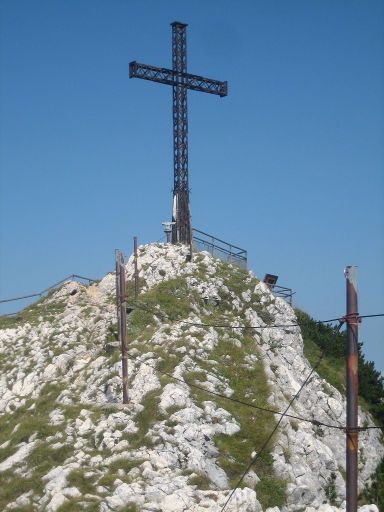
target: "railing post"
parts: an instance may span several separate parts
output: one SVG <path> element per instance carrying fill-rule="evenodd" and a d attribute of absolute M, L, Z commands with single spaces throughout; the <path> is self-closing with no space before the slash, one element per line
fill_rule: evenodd
<path fill-rule="evenodd" d="M 127 328 L 126 305 L 126 291 L 125 268 L 124 256 L 120 251 L 116 251 L 116 290 L 117 310 L 118 328 L 119 340 L 121 344 L 122 360 L 123 404 L 128 404 L 128 362 L 127 357 L 128 353 L 127 340 Z"/>

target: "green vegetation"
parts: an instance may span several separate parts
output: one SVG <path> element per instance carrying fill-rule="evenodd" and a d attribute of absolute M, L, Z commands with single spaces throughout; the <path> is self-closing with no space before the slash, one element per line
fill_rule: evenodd
<path fill-rule="evenodd" d="M 232 304 L 235 297 L 254 287 L 258 281 L 242 269 L 220 262 L 214 277 L 222 279 L 223 284 L 228 290 L 219 289 L 220 302 L 212 303 L 203 300 L 194 288 L 188 287 L 185 277 L 180 277 L 163 281 L 148 291 L 141 293 L 138 301 L 133 301 L 133 282 L 127 283 L 127 290 L 133 310 L 128 316 L 128 335 L 133 347 L 144 353 L 152 350 L 156 355 L 156 367 L 163 372 L 172 373 L 181 356 L 173 350 L 185 346 L 193 360 L 193 349 L 198 348 L 195 338 L 202 339 L 207 331 L 203 329 L 190 337 L 188 325 L 180 329 L 178 338 L 164 345 L 149 342 L 154 333 L 169 333 L 168 328 L 159 326 L 157 319 L 169 324 L 185 319 L 198 309 L 205 312 L 201 319 L 204 323 L 227 324 L 231 322 L 247 324 L 244 313 L 251 306 L 268 326 L 275 320 L 265 309 L 269 304 L 260 303 L 261 295 L 252 293 L 250 303 L 234 313 Z M 32 402 L 4 418 L 0 425 L 0 444 L 10 438 L 10 445 L 0 450 L 0 459 L 4 459 L 16 451 L 19 443 L 27 441 L 33 433 L 37 433 L 37 444 L 26 460 L 34 475 L 21 481 L 10 470 L 0 474 L 0 509 L 23 493 L 33 489 L 38 495 L 43 492 L 41 477 L 53 467 L 63 463 L 72 453 L 73 447 L 65 444 L 56 450 L 38 441 L 61 431 L 64 427 L 48 425 L 48 415 L 61 389 L 57 386 L 46 386 L 38 399 L 34 410 L 27 411 Z M 201 384 L 206 381 L 210 373 L 222 378 L 234 391 L 232 397 L 268 408 L 269 387 L 261 359 L 250 365 L 248 356 L 257 354 L 257 344 L 247 329 L 240 332 L 217 328 L 218 341 L 207 360 L 196 358 L 197 367 L 185 372 L 186 382 Z M 192 388 L 191 393 L 199 405 L 208 400 L 227 410 L 240 425 L 241 430 L 233 435 L 217 434 L 214 441 L 219 451 L 218 463 L 225 471 L 233 488 L 249 463 L 253 451 L 258 452 L 276 423 L 273 415 L 263 411 L 254 410 L 212 395 L 202 390 Z M 345 393 L 344 377 L 346 337 L 328 325 L 319 324 L 301 311 L 296 311 L 304 341 L 304 353 L 313 366 L 324 348 L 325 355 L 318 369 L 319 375 L 341 392 Z M 147 393 L 142 402 L 144 409 L 134 418 L 139 430 L 134 434 L 123 433 L 122 439 L 127 439 L 131 449 L 154 445 L 158 439 L 151 439 L 148 433 L 155 423 L 163 421 L 170 430 L 176 424 L 168 418 L 179 408 L 175 406 L 162 413 L 159 408 L 159 397 L 162 390 L 158 389 Z M 272 452 L 274 442 L 273 438 L 253 467 L 260 480 L 256 486 L 257 496 L 264 509 L 285 504 L 286 483 L 274 474 Z M 73 469 L 68 478 L 68 485 L 77 487 L 83 495 L 95 493 L 95 485 L 106 486 L 110 491 L 116 478 L 129 482 L 128 474 L 131 469 L 141 464 L 142 460 L 129 460 L 121 458 L 104 468 L 105 474 L 101 477 L 87 475 L 87 468 Z M 360 346 L 359 374 L 360 378 L 359 387 L 363 405 L 372 413 L 379 424 L 384 424 L 384 398 L 383 379 L 372 363 L 366 362 Z M 7 317 L 6 322 L 16 326 L 20 321 L 38 322 L 39 315 L 48 318 L 64 310 L 65 304 L 61 303 L 39 306 L 39 302 L 23 310 L 19 319 Z M 383 506 L 384 461 L 376 472 L 372 485 L 363 492 L 361 498 L 362 503 L 374 501 Z M 59 510 L 63 512 L 71 510 L 98 510 L 98 501 L 81 497 L 67 501 Z M 120 359 L 120 348 L 113 345 L 117 337 L 116 325 L 110 325 L 105 346 L 110 364 Z M 204 474 L 191 474 L 188 483 L 202 489 L 212 489 L 213 485 Z M 328 500 L 332 505 L 336 500 L 335 473 L 331 473 L 325 489 Z M 81 407 L 77 405 L 61 405 L 65 419 L 76 419 Z M 197 277 L 207 280 L 206 269 L 196 256 L 198 267 Z M 90 408 L 96 418 L 112 412 L 96 406 Z M 171 381 L 166 375 L 159 378 L 162 386 Z M 131 503 L 124 511 L 134 511 L 138 508 Z M 291 420 L 292 428 L 298 428 L 297 422 Z M 93 447 L 96 453 L 98 443 L 93 440 Z M 90 314 L 90 309 L 85 307 L 83 314 Z M 324 383 L 328 392 L 332 392 L 331 387 Z M 285 454 L 287 461 L 290 457 L 288 449 Z M 0 329 L 5 319 L 0 317 Z M 316 435 L 323 434 L 320 427 Z"/>
<path fill-rule="evenodd" d="M 213 398 L 217 405 L 226 409 L 237 420 L 241 427 L 240 431 L 231 436 L 223 434 L 216 435 L 214 441 L 220 452 L 218 463 L 225 471 L 230 481 L 231 486 L 235 486 L 240 476 L 251 460 L 251 453 L 260 449 L 275 424 L 274 418 L 267 412 L 254 410 L 220 398 Z M 252 396 L 254 404 L 263 407 L 268 407 L 268 398 L 270 391 L 262 363 L 258 361 L 251 366 L 246 364 L 245 357 L 256 352 L 256 345 L 251 336 L 245 336 L 238 338 L 242 346 L 237 346 L 232 339 L 221 339 L 212 352 L 210 358 L 220 363 L 214 367 L 217 372 L 226 379 L 229 385 L 234 391 L 232 397 L 241 400 L 248 400 L 246 396 Z M 286 482 L 277 478 L 274 473 L 271 452 L 273 445 L 273 440 L 254 465 L 254 469 L 261 481 L 256 486 L 257 495 L 263 507 L 282 506 L 285 502 L 285 492 Z M 202 391 L 193 389 L 193 393 L 199 404 L 205 400 L 213 400 L 212 396 Z M 198 372 L 190 372 L 185 374 L 186 381 L 191 382 Z M 212 367 L 202 361 L 198 363 L 208 371 L 212 371 Z"/>
<path fill-rule="evenodd" d="M 32 435 L 37 442 L 32 450 L 21 465 L 25 464 L 31 471 L 30 475 L 22 478 L 11 469 L 0 473 L 0 510 L 5 510 L 7 504 L 15 500 L 22 494 L 31 490 L 38 496 L 43 494 L 44 488 L 42 477 L 53 468 L 63 464 L 67 459 L 73 455 L 73 445 L 65 444 L 55 449 L 46 442 L 47 437 L 63 432 L 66 424 L 58 425 L 49 425 L 49 414 L 53 408 L 54 402 L 62 390 L 58 385 L 48 384 L 42 389 L 38 400 L 28 400 L 25 406 L 21 407 L 13 412 L 2 416 L 0 424 L 0 445 L 9 439 L 10 443 L 6 448 L 0 449 L 0 460 L 4 460 L 17 451 L 20 443 L 28 441 Z M 87 477 L 87 468 L 79 468 L 71 472 L 68 477 L 68 486 L 76 486 L 82 494 L 91 494 L 95 492 L 95 477 Z M 74 510 L 83 510 L 94 511 L 98 510 L 98 500 L 79 498 L 68 500 L 60 509 L 61 511 Z M 128 461 L 120 459 L 111 464 L 110 469 L 105 478 L 117 479 L 117 469 L 127 470 L 141 463 L 142 461 Z M 60 405 L 66 419 L 72 420 L 77 418 L 83 406 L 79 405 L 65 405 Z M 111 408 L 95 406 L 91 408 L 94 421 L 103 416 L 115 412 L 115 408 Z M 98 454 L 92 437 L 89 441 L 95 450 L 87 453 L 94 455 Z M 110 455 L 109 449 L 102 451 L 106 457 Z M 36 405 L 33 410 L 29 410 L 32 404 Z"/>
<path fill-rule="evenodd" d="M 154 315 L 159 317 L 164 321 L 176 321 L 186 317 L 193 311 L 191 301 L 202 302 L 197 294 L 189 289 L 184 278 L 179 277 L 162 282 L 147 292 L 140 294 L 140 300 L 136 304 L 132 302 L 134 308 L 132 313 L 129 316 L 128 335 L 134 338 L 147 339 L 152 335 L 155 326 Z"/>
<path fill-rule="evenodd" d="M 95 309 L 91 306 L 84 306 L 82 310 L 82 315 L 88 318 L 94 310 Z"/>
<path fill-rule="evenodd" d="M 322 350 L 325 350 L 325 355 L 317 371 L 321 377 L 325 379 L 343 394 L 345 394 L 345 362 L 346 344 L 347 342 L 345 333 L 339 333 L 336 329 L 324 324 L 320 324 L 314 320 L 308 315 L 300 310 L 296 310 L 297 319 L 300 326 L 304 342 L 304 353 L 311 365 L 315 364 Z M 379 425 L 384 425 L 384 380 L 379 371 L 374 368 L 374 363 L 366 361 L 364 354 L 362 352 L 363 343 L 359 343 L 359 398 L 363 399 L 361 405 L 367 407 Z"/>
<path fill-rule="evenodd" d="M 253 293 L 252 300 L 252 307 L 256 312 L 257 314 L 266 325 L 272 325 L 274 320 L 274 318 L 265 308 L 270 304 L 262 304 L 256 301 L 260 300 L 258 295 L 254 294 Z"/>
<path fill-rule="evenodd" d="M 158 317 L 161 321 L 171 323 L 187 317 L 193 312 L 196 306 L 206 311 L 206 317 L 201 319 L 208 323 L 229 322 L 235 319 L 232 313 L 232 300 L 256 285 L 258 281 L 242 269 L 218 261 L 215 277 L 221 278 L 228 291 L 219 290 L 220 301 L 214 304 L 205 302 L 195 290 L 189 288 L 184 277 L 179 277 L 162 282 L 148 291 L 140 294 L 138 302 L 130 301 L 134 308 L 128 319 L 128 337 L 135 339 L 134 347 L 140 350 L 153 350 L 158 358 L 157 366 L 161 371 L 171 373 L 176 365 L 179 358 L 161 346 L 148 346 L 148 341 L 158 327 L 154 317 Z M 247 396 L 255 397 L 255 404 L 267 406 L 267 399 L 270 392 L 262 364 L 259 360 L 255 365 L 246 364 L 245 356 L 256 353 L 256 346 L 252 337 L 246 335 L 237 339 L 225 339 L 223 331 L 217 346 L 210 355 L 210 359 L 218 361 L 219 365 L 214 367 L 218 373 L 226 378 L 230 387 L 235 390 L 235 397 L 245 400 Z M 216 398 L 215 402 L 229 411 L 241 425 L 241 431 L 233 436 L 223 435 L 216 436 L 215 441 L 220 453 L 218 462 L 229 476 L 232 485 L 249 463 L 251 453 L 260 447 L 269 433 L 274 421 L 270 414 L 249 410 L 249 408 L 234 406 L 224 399 Z M 258 485 L 257 491 L 261 501 L 267 506 L 280 506 L 285 500 L 285 482 L 281 481 L 274 475 L 271 453 L 273 441 L 258 462 L 255 469 L 261 480 Z M 154 423 L 165 420 L 170 428 L 174 425 L 168 419 L 172 412 L 168 410 L 166 415 L 160 413 L 158 406 L 160 390 L 154 390 L 145 397 L 143 410 L 136 419 L 139 432 L 125 436 L 133 448 L 148 444 L 149 440 L 147 434 Z M 211 363 L 198 360 L 202 370 L 187 372 L 184 377 L 190 382 L 202 382 L 206 380 L 206 373 L 213 370 Z M 250 306 L 255 308 L 263 320 L 269 325 L 274 319 L 260 302 L 260 295 L 254 294 L 251 298 Z M 195 475 L 192 482 L 200 488 L 209 488 L 209 483 L 204 475 Z M 212 396 L 202 391 L 194 390 L 195 397 L 200 403 L 205 400 L 212 400 Z M 198 255 L 195 260 L 199 266 L 197 277 L 203 280 L 206 278 L 205 266 L 197 261 Z M 175 348 L 188 345 L 192 342 L 186 338 L 180 337 L 175 343 Z M 244 310 L 236 313 L 236 322 L 244 315 Z M 127 283 L 127 290 L 132 294 L 132 283 Z M 164 376 L 160 378 L 163 386 L 168 380 Z M 268 492 L 273 486 L 273 493 Z M 111 330 L 111 338 L 115 335 Z"/>
<path fill-rule="evenodd" d="M 372 482 L 370 486 L 367 486 L 361 494 L 360 499 L 360 504 L 376 504 L 381 511 L 384 510 L 384 458 L 383 458 L 377 468 L 372 478 Z"/>
<path fill-rule="evenodd" d="M 65 309 L 65 302 L 59 300 L 48 304 L 45 304 L 46 299 L 52 296 L 57 290 L 54 290 L 49 293 L 32 304 L 26 307 L 16 314 L 12 316 L 0 316 L 0 329 L 14 328 L 25 323 L 29 323 L 35 325 L 39 323 L 39 318 L 42 317 L 46 320 L 52 319 L 57 315 L 63 313 Z"/>
<path fill-rule="evenodd" d="M 5 510 L 7 505 L 11 502 L 18 498 L 18 497 L 34 488 L 31 479 L 24 478 L 14 475 L 13 470 L 7 470 L 7 471 L 0 473 L 0 509 Z M 39 485 L 39 479 L 36 479 L 35 483 Z"/>
<path fill-rule="evenodd" d="M 229 288 L 229 290 L 239 297 L 241 294 L 251 287 L 250 280 L 254 281 L 252 282 L 254 287 L 259 281 L 255 278 L 250 278 L 248 271 L 239 267 L 233 266 L 227 263 L 218 261 L 217 264 L 217 269 L 215 273 L 215 277 L 223 279 L 223 285 Z"/>
<path fill-rule="evenodd" d="M 133 279 L 126 282 L 126 291 L 127 299 L 129 302 L 134 298 L 135 290 L 135 284 L 134 279 Z M 139 293 L 143 288 L 146 284 L 145 278 L 139 277 L 138 282 L 138 287 Z M 140 294 L 140 298 L 141 300 L 141 296 Z"/>
<path fill-rule="evenodd" d="M 42 442 L 37 444 L 33 451 L 29 455 L 27 458 L 27 463 L 29 468 L 33 468 L 33 480 L 35 481 L 33 489 L 41 494 L 43 491 L 43 486 L 41 480 L 40 482 L 41 477 L 48 473 L 51 469 L 64 463 L 64 461 L 72 455 L 73 451 L 73 446 L 64 444 L 64 445 L 56 449 L 54 449 L 45 443 Z"/>
<path fill-rule="evenodd" d="M 216 314 L 225 313 L 232 308 L 232 303 L 234 296 L 241 297 L 241 294 L 254 287 L 258 284 L 259 280 L 253 277 L 250 277 L 246 270 L 223 262 L 219 262 L 215 276 L 221 278 L 223 281 L 223 285 L 227 287 L 230 292 L 226 292 L 220 289 L 220 303 L 213 308 Z M 265 304 L 261 304 L 260 299 L 261 298 L 260 294 L 252 293 L 251 298 L 250 305 L 256 312 L 266 325 L 272 325 L 274 318 L 266 309 L 269 305 L 273 303 L 274 299 L 272 297 L 271 302 Z"/>
<path fill-rule="evenodd" d="M 128 316 L 128 338 L 134 341 L 132 345 L 141 352 L 148 352 L 148 342 L 156 331 L 162 332 L 166 335 L 170 333 L 169 327 L 159 327 L 156 318 L 161 320 L 162 322 L 171 323 L 186 317 L 193 311 L 193 304 L 198 303 L 202 305 L 203 301 L 195 291 L 189 289 L 184 278 L 179 277 L 166 281 L 160 283 L 149 291 L 140 294 L 140 299 L 137 301 L 129 301 L 129 306 L 132 307 L 132 311 Z M 161 371 L 172 371 L 176 363 L 176 355 L 169 352 L 169 345 L 165 351 L 162 346 L 151 346 L 150 349 L 154 351 L 158 357 L 157 366 Z M 109 336 L 109 341 L 116 340 L 116 331 L 112 326 Z M 119 347 L 115 350 L 110 350 L 114 361 L 118 359 Z M 185 345 L 185 340 L 180 339 L 175 343 L 175 347 Z"/>
<path fill-rule="evenodd" d="M 271 471 L 272 474 L 264 475 L 256 486 L 257 496 L 258 499 L 263 506 L 264 510 L 269 507 L 273 507 L 277 506 L 280 508 L 285 504 L 286 498 L 285 492 L 287 482 L 281 479 L 274 476 L 273 475 L 273 471 Z M 269 463 L 272 467 L 272 458 L 270 455 L 270 461 Z"/>
<path fill-rule="evenodd" d="M 8 372 L 13 369 L 14 365 L 13 361 L 10 359 L 10 355 L 9 352 L 2 352 L 4 353 L 0 353 L 0 374 L 3 375 L 7 375 Z"/>
<path fill-rule="evenodd" d="M 157 422 L 167 418 L 161 414 L 158 407 L 161 390 L 157 389 L 147 393 L 142 403 L 144 409 L 136 415 L 135 420 L 136 425 L 138 428 L 138 432 L 131 434 L 126 434 L 131 448 L 139 448 L 143 446 L 151 447 L 153 444 L 147 434 L 150 428 Z"/>
<path fill-rule="evenodd" d="M 80 512 L 84 511 L 89 512 L 98 512 L 100 507 L 99 502 L 96 498 L 92 501 L 86 501 L 81 497 L 77 499 L 72 499 L 64 503 L 56 512 Z"/>
<path fill-rule="evenodd" d="M 27 441 L 34 433 L 37 439 L 45 439 L 47 436 L 54 435 L 58 430 L 57 426 L 52 426 L 48 424 L 48 415 L 52 408 L 52 404 L 59 394 L 62 389 L 57 385 L 51 384 L 47 384 L 42 390 L 38 399 L 34 400 L 28 400 L 24 406 L 17 409 L 13 412 L 2 415 L 0 425 L 0 445 L 7 441 L 11 441 L 7 448 L 0 449 L 0 458 L 2 461 L 17 451 L 17 444 Z M 28 409 L 34 404 L 34 410 L 28 410 Z"/>
<path fill-rule="evenodd" d="M 123 508 L 121 512 L 139 512 L 139 508 L 133 503 L 131 503 Z"/>
<path fill-rule="evenodd" d="M 337 501 L 336 480 L 336 473 L 332 471 L 327 481 L 327 483 L 325 487 L 325 493 L 328 500 L 331 505 L 335 505 L 337 504 L 336 499 Z"/>
<path fill-rule="evenodd" d="M 83 495 L 89 493 L 94 493 L 94 486 L 90 478 L 85 476 L 86 469 L 80 468 L 82 469 L 75 469 L 67 476 L 68 487 L 76 487 Z"/>
<path fill-rule="evenodd" d="M 211 487 L 211 483 L 210 481 L 205 475 L 201 474 L 193 473 L 188 479 L 188 485 L 193 485 L 197 487 L 198 489 L 203 490 L 209 490 Z"/>
<path fill-rule="evenodd" d="M 62 463 L 73 451 L 72 447 L 65 445 L 55 450 L 43 442 L 47 437 L 55 434 L 60 430 L 60 426 L 52 426 L 48 424 L 49 420 L 48 416 L 54 402 L 61 390 L 59 386 L 48 383 L 42 390 L 38 399 L 34 401 L 28 400 L 26 404 L 15 411 L 2 416 L 2 420 L 0 424 L 0 445 L 9 439 L 10 443 L 5 449 L 0 449 L 0 460 L 5 459 L 17 451 L 19 443 L 27 442 L 33 434 L 37 442 L 34 448 L 26 459 L 27 465 L 33 469 L 32 476 L 21 478 L 10 469 L 0 474 L 0 510 L 4 510 L 7 504 L 22 494 L 31 490 L 38 494 L 43 492 L 43 484 L 41 478 L 52 468 Z M 35 405 L 34 409 L 28 410 L 33 403 Z"/>
<path fill-rule="evenodd" d="M 224 263 L 218 263 L 218 269 L 214 276 L 221 278 L 228 291 L 219 290 L 220 302 L 216 304 L 205 303 L 195 290 L 188 288 L 185 278 L 181 277 L 162 282 L 147 292 L 141 294 L 137 306 L 129 316 L 128 336 L 136 339 L 135 347 L 140 349 L 140 343 L 148 351 L 148 341 L 157 327 L 154 315 L 162 320 L 170 323 L 187 317 L 194 309 L 194 304 L 206 311 L 207 315 L 202 320 L 208 323 L 228 322 L 233 321 L 232 300 L 257 284 L 257 280 L 249 277 L 248 272 Z M 213 400 L 232 414 L 241 426 L 241 431 L 231 436 L 220 434 L 215 437 L 215 443 L 220 452 L 218 462 L 228 475 L 233 486 L 249 462 L 252 451 L 257 450 L 261 447 L 274 424 L 274 419 L 270 414 L 240 406 L 219 398 L 215 398 L 201 390 L 194 389 L 193 393 L 198 402 Z M 254 401 L 255 405 L 268 406 L 269 389 L 261 360 L 251 366 L 246 363 L 245 357 L 256 352 L 256 344 L 252 337 L 247 335 L 239 338 L 226 339 L 219 329 L 219 342 L 209 357 L 219 363 L 214 369 L 219 374 L 226 378 L 230 387 L 235 390 L 234 397 L 245 400 L 247 396 L 255 397 Z M 280 506 L 284 503 L 286 482 L 279 480 L 274 473 L 271 452 L 273 445 L 273 440 L 257 462 L 255 470 L 261 479 L 257 487 L 258 497 L 264 506 Z M 168 419 L 172 411 L 168 411 L 166 416 L 160 413 L 158 406 L 160 390 L 155 390 L 147 394 L 143 404 L 145 409 L 135 419 L 140 431 L 126 436 L 132 448 L 148 444 L 148 432 L 154 423 Z M 159 359 L 157 366 L 161 371 L 172 372 L 177 363 L 178 358 L 160 346 L 151 346 L 150 350 L 154 351 Z M 198 363 L 202 370 L 188 372 L 184 375 L 188 382 L 202 382 L 206 380 L 206 372 L 212 372 L 212 365 L 199 359 Z M 272 322 L 273 318 L 260 303 L 260 295 L 253 295 L 250 306 L 255 308 L 267 324 Z M 203 474 L 191 477 L 194 485 L 206 489 L 212 485 Z M 189 340 L 181 338 L 176 342 L 176 346 L 188 346 Z M 205 270 L 201 264 L 200 278 L 205 279 Z M 243 316 L 244 310 L 236 313 L 236 321 Z M 161 377 L 162 384 L 166 383 L 166 377 Z M 172 427 L 172 421 L 166 424 Z"/>
<path fill-rule="evenodd" d="M 304 352 L 311 365 L 315 364 L 322 350 L 326 353 L 317 370 L 319 374 L 343 394 L 345 394 L 345 357 L 347 342 L 346 335 L 327 325 L 317 323 L 308 314 L 296 309 L 296 313 L 304 341 Z M 377 424 L 383 426 L 384 422 L 384 380 L 379 371 L 375 370 L 374 363 L 366 360 L 362 350 L 363 343 L 359 343 L 359 362 L 358 366 L 359 378 L 359 403 L 372 414 Z M 360 498 L 362 503 L 376 503 L 380 510 L 384 510 L 384 460 L 383 458 L 374 475 L 372 484 L 363 491 Z M 334 482 L 330 481 L 326 489 L 333 497 L 333 490 Z"/>
<path fill-rule="evenodd" d="M 115 480 L 119 479 L 126 482 L 129 482 L 129 477 L 126 476 L 132 469 L 140 465 L 145 461 L 141 460 L 131 460 L 123 458 L 116 460 L 107 467 L 105 473 L 96 484 L 108 487 L 112 487 Z M 119 469 L 125 472 L 125 476 L 119 475 Z"/>
<path fill-rule="evenodd" d="M 241 296 L 242 293 L 247 291 L 252 285 L 255 286 L 258 280 L 250 278 L 247 271 L 238 267 L 233 266 L 223 262 L 217 262 L 217 266 L 215 274 L 215 278 L 221 278 L 223 282 L 223 286 L 228 288 L 228 292 L 220 288 L 219 291 L 220 303 L 213 305 L 207 305 L 209 309 L 213 310 L 217 314 L 224 314 L 233 309 L 232 302 L 235 296 Z"/>

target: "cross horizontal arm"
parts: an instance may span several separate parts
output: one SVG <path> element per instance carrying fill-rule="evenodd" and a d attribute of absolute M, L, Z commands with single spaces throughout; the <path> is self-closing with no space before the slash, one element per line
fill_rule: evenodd
<path fill-rule="evenodd" d="M 134 61 L 129 64 L 129 78 L 138 78 L 174 86 L 179 85 L 189 89 L 218 95 L 222 97 L 226 96 L 228 92 L 228 86 L 226 81 L 223 82 L 187 73 L 181 73 L 166 68 L 162 68 L 139 63 Z"/>

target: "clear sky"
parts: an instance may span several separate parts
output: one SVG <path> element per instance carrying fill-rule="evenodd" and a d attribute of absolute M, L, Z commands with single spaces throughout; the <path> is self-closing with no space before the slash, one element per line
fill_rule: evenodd
<path fill-rule="evenodd" d="M 345 313 L 345 265 L 358 264 L 360 314 L 384 313 L 384 107 L 384 3 L 380 0 L 172 1 L 124 0 L 4 0 L 0 2 L 1 28 L 1 167 L 0 298 L 38 291 L 72 272 L 98 278 L 114 267 L 114 248 L 130 253 L 134 234 L 143 244 L 163 237 L 161 222 L 170 218 L 173 177 L 171 87 L 128 78 L 128 63 L 132 60 L 165 67 L 171 67 L 171 21 L 188 22 L 188 67 L 190 72 L 229 82 L 229 96 L 224 98 L 196 92 L 189 92 L 189 128 L 191 200 L 194 226 L 248 249 L 250 268 L 261 278 L 266 272 L 279 274 L 279 282 L 296 290 L 296 304 L 318 319 L 337 317 Z M 360 334 L 368 358 L 384 371 L 383 331 L 384 318 L 363 321 Z"/>

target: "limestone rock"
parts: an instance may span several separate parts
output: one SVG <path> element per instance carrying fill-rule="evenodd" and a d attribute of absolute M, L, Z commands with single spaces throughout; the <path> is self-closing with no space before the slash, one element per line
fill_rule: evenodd
<path fill-rule="evenodd" d="M 267 285 L 256 281 L 251 273 L 241 274 L 242 291 L 228 283 L 219 262 L 204 252 L 187 262 L 189 248 L 170 244 L 154 244 L 139 247 L 139 268 L 142 295 L 128 320 L 140 318 L 129 332 L 129 404 L 121 405 L 121 367 L 120 346 L 116 336 L 115 275 L 109 272 L 100 282 L 87 287 L 70 281 L 36 305 L 36 315 L 0 331 L 0 352 L 7 363 L 7 373 L 0 375 L 0 414 L 5 414 L 13 429 L 8 439 L 0 439 L 0 449 L 11 453 L 0 462 L 0 470 L 18 479 L 29 479 L 37 468 L 47 468 L 41 478 L 45 490 L 31 489 L 16 496 L 7 505 L 6 510 L 29 507 L 37 512 L 55 512 L 64 504 L 85 507 L 96 502 L 101 512 L 123 510 L 131 504 L 146 512 L 220 512 L 232 489 L 227 463 L 236 456 L 219 443 L 229 439 L 247 439 L 243 419 L 231 398 L 258 404 L 258 398 L 241 386 L 233 372 L 241 355 L 240 367 L 252 372 L 259 365 L 263 365 L 269 388 L 269 408 L 283 411 L 312 370 L 304 355 L 302 338 L 299 327 L 273 328 L 269 325 L 296 325 L 295 311 L 284 301 L 274 297 Z M 343 425 L 345 418 L 345 399 L 315 372 L 296 400 L 290 412 L 304 420 L 283 419 L 271 452 L 271 470 L 276 478 L 287 482 L 284 506 L 266 508 L 263 512 L 344 512 L 344 432 L 303 421 L 309 417 L 331 425 Z M 256 464 L 244 478 L 245 488 L 235 490 L 226 512 L 262 512 L 262 493 L 257 490 L 263 476 Z M 384 452 L 378 431 L 368 430 L 360 434 L 360 489 L 369 480 Z M 170 287 L 164 300 L 173 310 L 161 303 L 140 301 L 160 283 L 163 287 L 170 279 L 182 284 L 183 294 Z M 328 505 L 325 489 L 332 482 L 339 507 Z M 246 466 L 260 447 L 251 446 L 242 463 Z M 126 266 L 127 281 L 133 278 L 134 266 L 132 256 Z M 373 424 L 371 416 L 360 410 L 359 423 Z M 239 325 L 258 327 L 244 337 Z M 359 512 L 379 512 L 375 505 L 360 507 Z M 14 441 L 17 431 L 27 433 L 22 440 Z M 215 327 L 218 319 L 232 328 Z M 252 343 L 252 350 L 246 353 L 246 343 Z M 38 429 L 46 429 L 47 435 L 42 437 Z M 222 352 L 223 341 L 229 348 Z M 256 418 L 252 428 L 259 428 Z"/>

